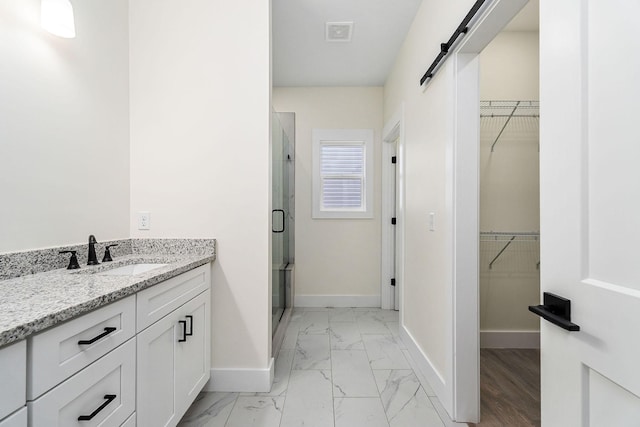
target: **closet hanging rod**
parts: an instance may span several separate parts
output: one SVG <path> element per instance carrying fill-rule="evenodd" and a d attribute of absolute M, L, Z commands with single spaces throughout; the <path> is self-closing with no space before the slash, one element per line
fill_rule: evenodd
<path fill-rule="evenodd" d="M 481 119 L 482 118 L 503 118 L 507 117 L 518 118 L 539 118 L 540 116 L 539 114 L 523 115 L 518 114 L 513 116 L 506 114 L 480 114 Z"/>
<path fill-rule="evenodd" d="M 494 152 L 494 147 L 503 133 L 513 116 L 517 109 L 520 104 L 520 101 L 518 101 L 513 109 L 511 113 L 505 122 L 497 137 L 496 138 L 491 147 L 491 152 Z"/>
<path fill-rule="evenodd" d="M 480 109 L 488 109 L 486 108 L 494 109 L 504 109 L 508 108 L 511 109 L 519 101 L 519 108 L 524 109 L 535 108 L 539 108 L 539 101 L 527 100 L 514 101 L 498 100 L 485 100 L 480 102 Z"/>
<path fill-rule="evenodd" d="M 519 232 L 515 232 L 493 231 L 480 231 L 479 235 L 484 236 L 535 236 L 539 237 L 540 233 L 536 231 Z"/>
<path fill-rule="evenodd" d="M 539 233 L 535 232 L 514 232 L 510 233 L 506 232 L 481 232 L 479 237 L 481 242 L 488 242 L 507 241 L 507 239 L 515 238 L 515 242 L 532 241 L 539 241 Z"/>

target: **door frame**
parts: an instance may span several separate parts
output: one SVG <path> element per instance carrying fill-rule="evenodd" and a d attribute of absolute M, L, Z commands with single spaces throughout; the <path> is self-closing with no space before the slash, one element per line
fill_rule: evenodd
<path fill-rule="evenodd" d="M 381 309 L 394 309 L 395 290 L 390 284 L 392 266 L 395 261 L 395 283 L 398 290 L 400 316 L 402 312 L 402 281 L 404 265 L 404 168 L 404 102 L 386 123 L 382 133 L 382 216 L 381 245 L 382 250 L 381 259 Z M 393 151 L 391 145 L 396 139 L 396 165 L 392 164 L 390 160 Z M 396 231 L 395 248 L 395 260 L 391 247 L 394 226 Z M 396 225 L 392 225 L 390 219 L 394 210 L 395 203 Z"/>
<path fill-rule="evenodd" d="M 453 280 L 452 299 L 452 353 L 451 415 L 455 421 L 480 422 L 480 414 L 479 269 L 479 145 L 480 138 L 479 123 L 479 54 L 526 4 L 529 0 L 493 0 L 483 11 L 472 28 L 452 54 L 454 78 L 454 101 L 453 114 L 454 138 L 448 143 L 447 156 L 447 166 L 453 176 L 448 182 L 447 195 L 452 220 L 450 227 L 453 254 L 452 273 Z"/>

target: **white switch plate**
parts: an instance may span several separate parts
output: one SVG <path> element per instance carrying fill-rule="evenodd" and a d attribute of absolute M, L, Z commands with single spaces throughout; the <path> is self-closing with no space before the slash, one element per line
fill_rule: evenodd
<path fill-rule="evenodd" d="M 428 215 L 428 226 L 430 231 L 435 231 L 435 214 L 434 212 L 430 212 Z"/>
<path fill-rule="evenodd" d="M 150 212 L 146 211 L 142 211 L 138 212 L 138 229 L 141 230 L 149 230 L 150 228 Z"/>

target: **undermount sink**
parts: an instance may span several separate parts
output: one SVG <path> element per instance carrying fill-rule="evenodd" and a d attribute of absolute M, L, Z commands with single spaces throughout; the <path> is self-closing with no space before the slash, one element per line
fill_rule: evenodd
<path fill-rule="evenodd" d="M 99 275 L 118 276 L 131 276 L 140 274 L 162 267 L 168 264 L 154 263 L 141 263 L 128 265 L 108 270 L 98 273 Z"/>

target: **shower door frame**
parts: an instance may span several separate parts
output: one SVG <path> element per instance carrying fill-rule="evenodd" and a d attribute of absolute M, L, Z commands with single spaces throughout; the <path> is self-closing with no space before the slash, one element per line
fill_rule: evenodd
<path fill-rule="evenodd" d="M 283 178 L 281 184 L 283 193 L 280 202 L 283 206 L 272 206 L 272 222 L 275 210 L 284 211 L 284 224 L 285 230 L 283 244 L 283 259 L 278 272 L 278 283 L 272 281 L 271 306 L 273 311 L 273 289 L 283 281 L 284 303 L 281 314 L 276 322 L 272 311 L 271 322 L 272 345 L 271 350 L 274 358 L 279 351 L 284 338 L 285 331 L 290 319 L 294 300 L 295 220 L 295 113 L 272 112 L 275 120 L 277 120 L 282 137 L 287 139 L 288 143 L 282 146 L 281 164 L 282 172 L 278 175 Z M 272 153 L 271 160 L 273 168 L 273 154 L 274 146 L 273 141 L 271 147 Z M 275 233 L 272 223 L 272 240 Z M 273 185 L 273 170 L 272 172 L 272 187 Z"/>

